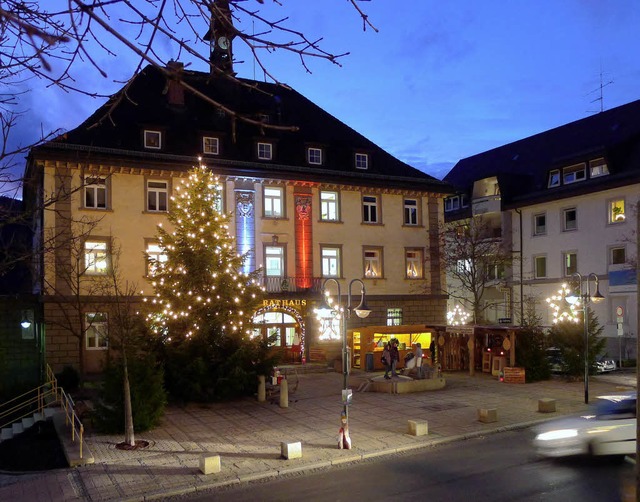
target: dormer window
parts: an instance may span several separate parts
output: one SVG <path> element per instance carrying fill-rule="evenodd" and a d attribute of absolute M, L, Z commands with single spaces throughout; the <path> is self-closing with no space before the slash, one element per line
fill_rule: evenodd
<path fill-rule="evenodd" d="M 608 167 L 604 158 L 600 158 L 589 161 L 590 178 L 593 178 L 601 176 L 608 175 L 609 173 Z"/>
<path fill-rule="evenodd" d="M 586 179 L 586 167 L 584 163 L 580 163 L 582 164 L 578 164 L 563 168 L 563 184 L 570 184 L 575 182 L 582 181 Z"/>
<path fill-rule="evenodd" d="M 213 137 L 203 137 L 203 153 L 211 155 L 219 155 L 219 138 Z"/>
<path fill-rule="evenodd" d="M 359 153 L 355 153 L 355 167 L 358 169 L 368 169 L 369 165 L 369 158 L 368 154 Z"/>
<path fill-rule="evenodd" d="M 272 147 L 272 143 L 267 143 L 259 142 L 257 145 L 257 151 L 258 159 L 263 160 L 272 160 L 273 156 Z"/>
<path fill-rule="evenodd" d="M 160 131 L 148 130 L 144 130 L 144 147 L 150 149 L 162 149 L 162 134 Z"/>
<path fill-rule="evenodd" d="M 311 147 L 307 149 L 307 160 L 309 164 L 318 165 L 322 165 L 323 160 L 322 157 L 322 149 L 318 148 L 311 148 Z"/>
<path fill-rule="evenodd" d="M 548 185 L 549 188 L 553 187 L 557 187 L 560 186 L 560 171 L 556 169 L 549 172 Z"/>
<path fill-rule="evenodd" d="M 445 200 L 445 212 L 455 211 L 459 209 L 460 209 L 460 198 L 459 194 L 454 196 L 448 197 Z"/>

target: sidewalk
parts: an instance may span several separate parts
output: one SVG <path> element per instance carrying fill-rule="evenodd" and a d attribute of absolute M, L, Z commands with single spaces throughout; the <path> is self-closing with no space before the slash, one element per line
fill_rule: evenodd
<path fill-rule="evenodd" d="M 87 433 L 86 442 L 95 460 L 94 465 L 19 476 L 0 474 L 0 500 L 51 501 L 71 501 L 150 500 L 214 487 L 361 460 L 365 458 L 400 452 L 444 442 L 526 426 L 563 415 L 577 413 L 585 409 L 583 383 L 552 380 L 530 384 L 505 384 L 488 375 L 445 374 L 446 386 L 443 390 L 408 394 L 388 394 L 358 391 L 374 373 L 357 372 L 350 376 L 349 384 L 354 394 L 349 416 L 353 450 L 340 450 L 337 446 L 337 434 L 340 426 L 342 375 L 337 373 L 299 374 L 299 386 L 290 383 L 289 408 L 279 408 L 279 399 L 262 403 L 250 398 L 223 404 L 190 405 L 185 408 L 169 407 L 160 428 L 135 436 L 150 442 L 149 448 L 136 451 L 123 451 L 114 448 L 124 437 Z M 622 391 L 621 382 L 611 377 L 593 376 L 589 382 L 591 401 L 598 395 Z M 206 452 L 221 455 L 222 472 L 205 476 L 199 472 L 199 457 Z M 282 441 L 301 441 L 303 458 L 288 460 L 280 459 Z M 416 437 L 407 434 L 408 420 L 428 420 L 429 435 Z M 486 424 L 477 421 L 477 408 L 497 408 L 498 422 Z M 537 412 L 540 398 L 556 398 L 556 413 L 544 414 Z M 622 383 L 633 389 L 632 378 Z"/>

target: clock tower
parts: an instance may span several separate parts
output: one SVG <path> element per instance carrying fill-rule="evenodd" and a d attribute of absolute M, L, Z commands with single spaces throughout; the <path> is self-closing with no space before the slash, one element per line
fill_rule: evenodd
<path fill-rule="evenodd" d="M 212 74 L 215 67 L 226 73 L 234 75 L 233 68 L 232 40 L 235 35 L 229 3 L 229 0 L 215 0 L 211 5 L 211 12 L 210 29 L 204 37 L 204 40 L 210 41 L 210 59 Z"/>

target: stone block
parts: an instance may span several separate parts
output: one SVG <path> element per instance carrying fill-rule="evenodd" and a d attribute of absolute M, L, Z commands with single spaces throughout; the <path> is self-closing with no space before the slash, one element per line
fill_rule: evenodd
<path fill-rule="evenodd" d="M 282 458 L 287 459 L 293 459 L 302 457 L 302 451 L 301 442 L 290 442 L 292 443 L 285 442 L 281 442 L 281 454 Z"/>
<path fill-rule="evenodd" d="M 542 398 L 544 399 L 539 399 L 538 404 L 538 411 L 541 413 L 551 413 L 556 412 L 556 400 L 551 398 Z"/>
<path fill-rule="evenodd" d="M 221 470 L 221 463 L 220 456 L 218 455 L 205 454 L 200 457 L 199 463 L 199 467 L 201 472 L 206 475 L 215 473 L 219 473 Z"/>
<path fill-rule="evenodd" d="M 422 436 L 428 434 L 428 421 L 420 421 L 408 420 L 408 434 L 415 436 Z"/>
<path fill-rule="evenodd" d="M 494 408 L 492 409 L 481 408 L 477 410 L 478 414 L 478 421 L 485 423 L 490 423 L 498 421 L 497 414 L 497 409 Z"/>

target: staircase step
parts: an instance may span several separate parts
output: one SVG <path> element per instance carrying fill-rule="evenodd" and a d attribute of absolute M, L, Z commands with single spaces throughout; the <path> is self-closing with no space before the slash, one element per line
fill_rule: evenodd
<path fill-rule="evenodd" d="M 36 412 L 33 416 L 34 423 L 37 422 L 42 421 L 44 420 L 44 416 L 42 413 Z"/>
<path fill-rule="evenodd" d="M 0 432 L 0 440 L 4 440 L 11 439 L 13 436 L 13 431 L 11 427 L 5 427 L 7 428 L 2 428 Z"/>
<path fill-rule="evenodd" d="M 33 417 L 27 417 L 22 419 L 22 425 L 25 430 L 29 428 L 34 425 L 35 422 Z"/>
<path fill-rule="evenodd" d="M 52 408 L 44 408 L 44 415 L 45 419 L 47 419 L 51 417 L 55 414 L 56 410 Z"/>
<path fill-rule="evenodd" d="M 14 435 L 16 435 L 22 433 L 24 430 L 22 423 L 16 423 L 12 424 L 12 430 Z"/>

